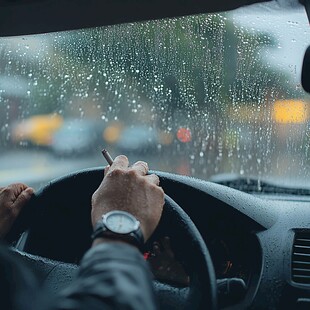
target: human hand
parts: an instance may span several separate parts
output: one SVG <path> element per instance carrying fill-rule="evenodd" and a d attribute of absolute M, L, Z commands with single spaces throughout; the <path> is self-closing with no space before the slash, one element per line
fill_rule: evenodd
<path fill-rule="evenodd" d="M 31 187 L 21 183 L 15 183 L 9 185 L 5 187 L 0 187 L 0 238 L 3 238 L 10 230 L 15 220 L 26 203 L 31 197 L 34 191 Z"/>
<path fill-rule="evenodd" d="M 114 210 L 120 210 L 129 212 L 137 218 L 140 222 L 141 228 L 145 241 L 147 241 L 157 226 L 161 216 L 164 203 L 164 191 L 159 185 L 159 178 L 156 174 L 147 175 L 148 169 L 147 163 L 139 161 L 128 168 L 129 163 L 126 156 L 121 155 L 116 157 L 112 165 L 105 169 L 105 176 L 102 182 L 92 197 L 92 211 L 91 215 L 93 228 L 102 217 L 102 215 Z"/>

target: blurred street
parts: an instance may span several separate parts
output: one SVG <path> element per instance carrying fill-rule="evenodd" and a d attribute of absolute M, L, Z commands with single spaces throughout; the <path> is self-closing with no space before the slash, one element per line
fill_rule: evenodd
<path fill-rule="evenodd" d="M 102 157 L 98 156 L 79 158 L 73 158 L 60 159 L 54 156 L 47 151 L 38 152 L 29 150 L 19 151 L 20 152 L 14 151 L 5 153 L 0 155 L 0 186 L 2 186 L 14 182 L 23 182 L 36 188 L 36 189 L 47 182 L 55 178 L 80 169 L 101 165 L 103 165 Z"/>
<path fill-rule="evenodd" d="M 54 179 L 79 170 L 87 168 L 103 166 L 107 164 L 100 152 L 83 156 L 75 157 L 55 157 L 53 154 L 46 150 L 40 150 L 40 152 L 33 150 L 15 150 L 13 151 L 9 151 L 0 155 L 0 186 L 4 186 L 10 183 L 17 182 L 22 182 L 37 189 Z M 150 169 L 155 170 L 164 170 L 169 171 L 168 165 L 158 163 L 158 157 L 149 155 L 134 156 L 128 155 L 130 162 L 133 163 L 138 160 L 143 160 L 148 162 Z M 110 152 L 114 156 L 118 155 L 116 153 L 112 152 Z"/>

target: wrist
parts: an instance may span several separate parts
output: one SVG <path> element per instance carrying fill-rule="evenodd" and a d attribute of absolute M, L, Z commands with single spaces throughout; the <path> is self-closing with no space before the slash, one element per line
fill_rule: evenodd
<path fill-rule="evenodd" d="M 114 210 L 102 215 L 101 219 L 96 223 L 93 233 L 91 237 L 93 241 L 99 238 L 107 239 L 111 241 L 122 241 L 126 243 L 131 244 L 137 248 L 142 249 L 144 244 L 144 237 L 140 227 L 140 222 L 131 214 L 127 212 L 119 210 Z"/>
<path fill-rule="evenodd" d="M 100 244 L 109 243 L 117 243 L 126 244 L 138 249 L 138 247 L 134 245 L 134 244 L 121 239 L 113 239 L 101 237 L 99 237 L 94 240 L 91 247 L 94 247 Z"/>

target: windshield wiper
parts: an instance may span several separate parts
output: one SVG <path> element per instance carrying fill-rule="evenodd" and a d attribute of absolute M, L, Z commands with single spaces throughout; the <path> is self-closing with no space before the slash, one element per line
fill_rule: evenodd
<path fill-rule="evenodd" d="M 211 177 L 210 181 L 236 189 L 242 191 L 249 193 L 260 193 L 275 194 L 298 195 L 310 195 L 310 189 L 290 186 L 284 186 L 280 185 L 275 182 L 271 182 L 252 177 L 245 177 L 234 174 L 218 174 Z"/>

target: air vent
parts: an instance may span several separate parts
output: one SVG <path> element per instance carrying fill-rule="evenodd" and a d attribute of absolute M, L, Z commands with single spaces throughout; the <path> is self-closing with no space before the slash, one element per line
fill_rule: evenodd
<path fill-rule="evenodd" d="M 307 284 L 310 285 L 310 232 L 297 232 L 295 235 L 294 246 L 293 244 L 292 267 L 292 280 L 297 283 Z"/>

